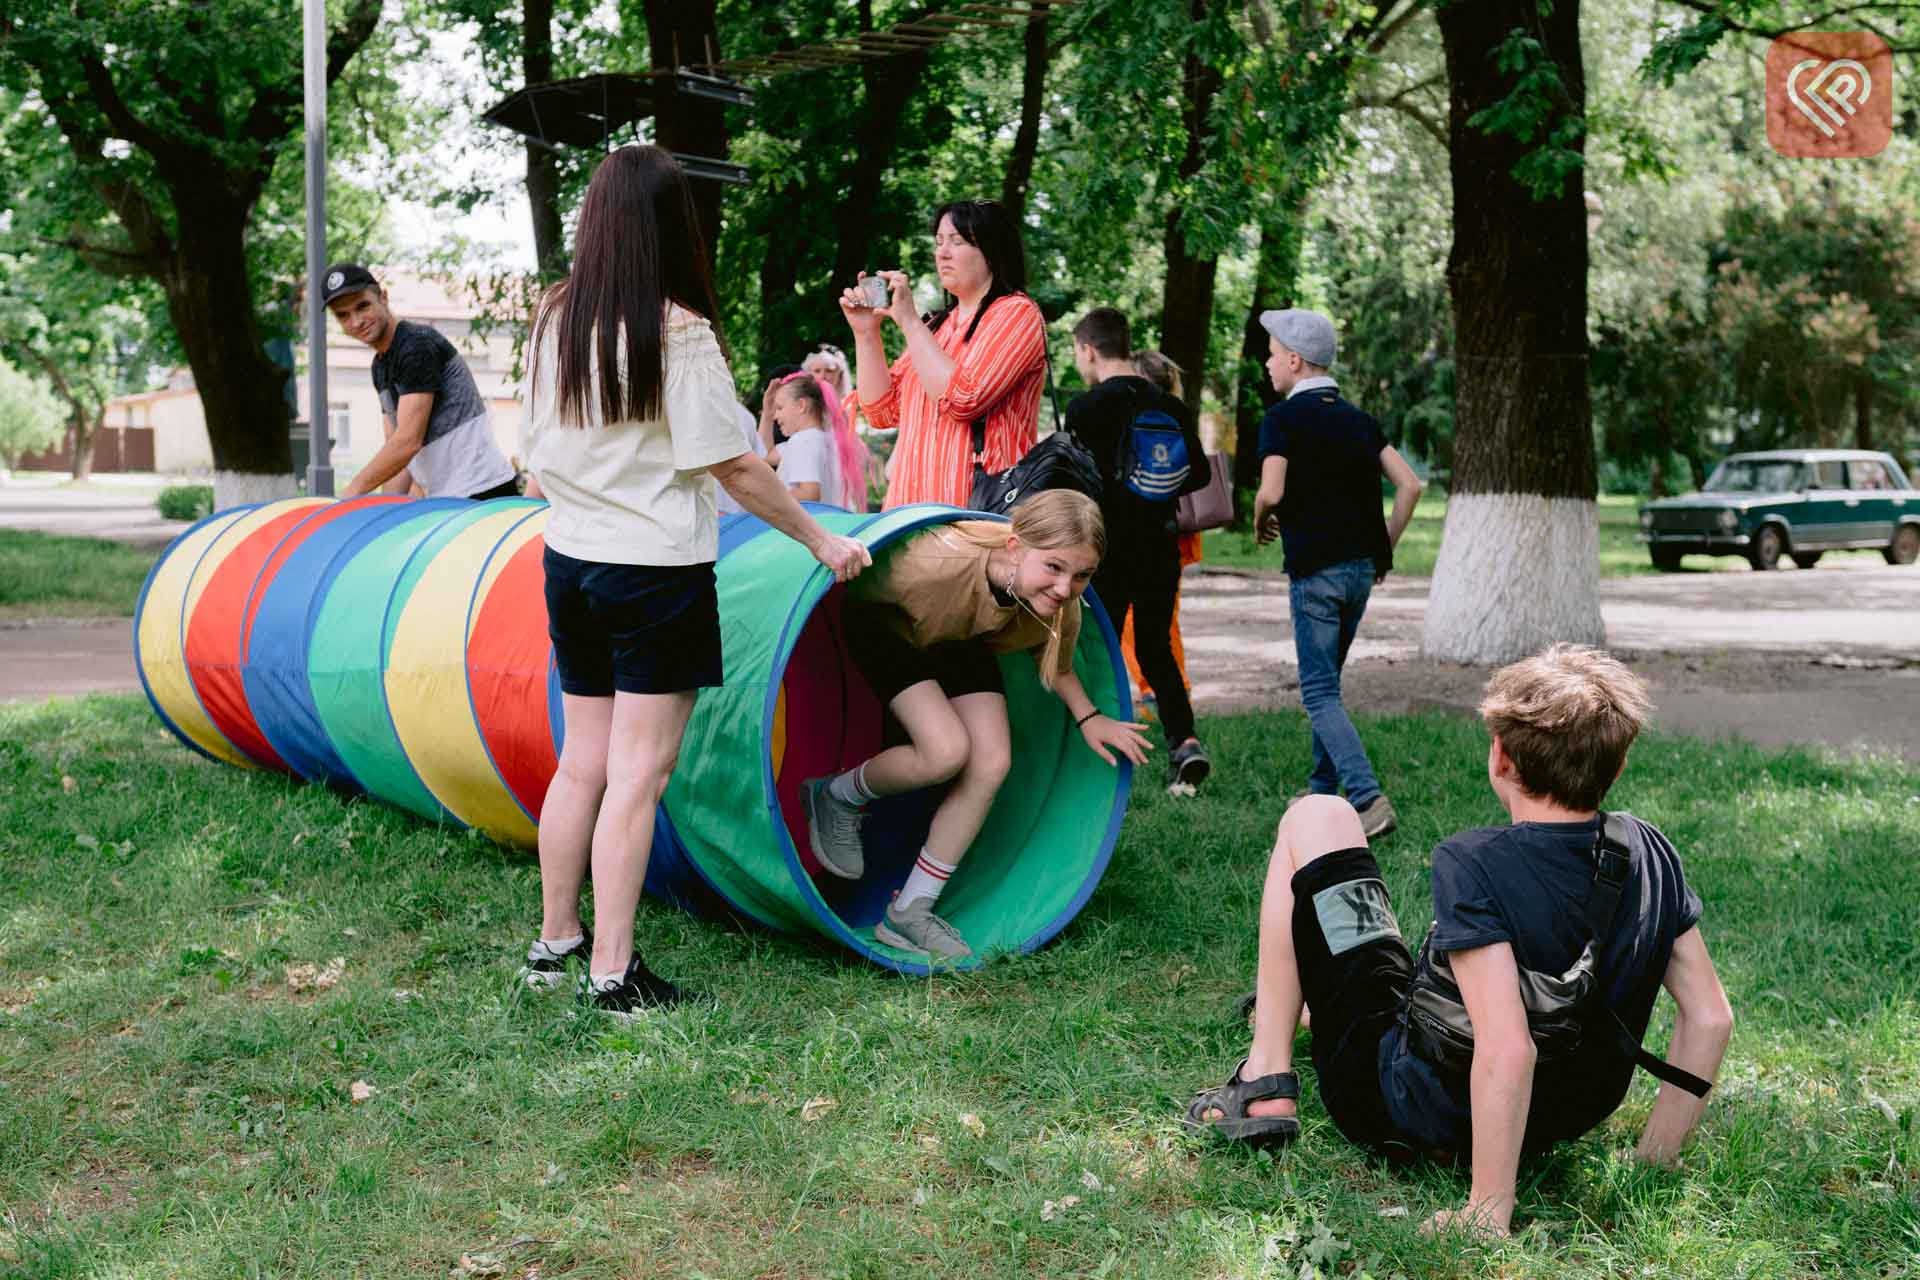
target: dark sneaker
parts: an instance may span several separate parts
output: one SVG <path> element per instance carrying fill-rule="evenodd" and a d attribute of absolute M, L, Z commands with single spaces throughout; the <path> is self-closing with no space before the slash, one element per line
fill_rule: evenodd
<path fill-rule="evenodd" d="M 1205 750 L 1197 740 L 1190 740 L 1173 749 L 1170 759 L 1167 778 L 1168 791 L 1175 794 L 1192 795 L 1196 793 L 1199 785 L 1210 774 L 1211 764 Z"/>
<path fill-rule="evenodd" d="M 562 951 L 555 952 L 542 940 L 538 939 L 529 946 L 525 964 L 520 972 L 521 979 L 530 989 L 551 990 L 566 982 L 569 961 L 577 961 L 584 970 L 589 961 L 593 944 L 591 930 L 583 930 L 582 940 Z"/>
<path fill-rule="evenodd" d="M 864 873 L 862 831 L 865 809 L 839 800 L 830 793 L 830 778 L 817 778 L 803 782 L 799 797 L 807 824 L 811 849 L 824 868 L 834 876 L 857 881 Z"/>
<path fill-rule="evenodd" d="M 959 933 L 947 922 L 932 913 L 934 899 L 921 897 L 903 906 L 896 897 L 885 913 L 884 919 L 875 926 L 875 938 L 884 944 L 904 950 L 927 954 L 933 959 L 955 961 L 971 958 L 973 953 Z"/>
<path fill-rule="evenodd" d="M 684 990 L 668 980 L 653 974 L 639 957 L 635 956 L 630 962 L 625 975 L 618 984 L 600 988 L 589 987 L 586 1000 L 594 1009 L 625 1019 L 652 1008 L 663 1008 L 702 998 L 699 994 Z"/>
<path fill-rule="evenodd" d="M 1391 833 L 1397 829 L 1397 814 L 1387 797 L 1381 794 L 1365 808 L 1358 811 L 1364 833 L 1369 840 L 1375 839 Z"/>

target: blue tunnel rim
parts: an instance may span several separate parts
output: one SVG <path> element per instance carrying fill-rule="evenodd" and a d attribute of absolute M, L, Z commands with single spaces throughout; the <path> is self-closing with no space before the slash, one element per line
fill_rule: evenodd
<path fill-rule="evenodd" d="M 934 966 L 907 958 L 860 938 L 827 903 L 800 861 L 780 806 L 770 750 L 759 752 L 764 809 L 787 870 L 814 920 L 826 926 L 829 935 L 865 960 L 901 974 L 918 977 L 976 969 L 989 962 L 990 956 L 978 956 L 958 966 Z M 1092 865 L 1068 906 L 1020 944 L 1017 954 L 1031 954 L 1058 935 L 1082 911 L 1109 867 L 1132 790 L 1132 765 L 1123 758 L 1117 767 L 1108 820 Z M 938 504 L 916 504 L 870 515 L 841 535 L 859 538 L 874 551 L 925 529 L 974 519 L 1010 524 L 1006 517 Z M 781 687 L 801 630 L 835 584 L 826 568 L 816 565 L 797 593 L 780 630 L 762 707 L 762 734 L 775 720 Z M 1106 646 L 1121 715 L 1132 717 L 1132 693 L 1116 629 L 1091 588 L 1084 595 Z M 789 926 L 752 911 L 719 890 L 686 853 L 662 801 L 658 823 L 683 860 L 730 909 L 774 932 L 792 932 Z M 871 541 L 862 536 L 876 524 L 891 520 L 900 521 Z"/>

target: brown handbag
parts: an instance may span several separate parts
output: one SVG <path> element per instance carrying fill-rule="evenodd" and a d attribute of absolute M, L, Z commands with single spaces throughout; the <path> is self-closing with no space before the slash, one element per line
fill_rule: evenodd
<path fill-rule="evenodd" d="M 1207 455 L 1211 473 L 1207 485 L 1178 499 L 1177 526 L 1180 533 L 1193 533 L 1220 528 L 1231 524 L 1234 518 L 1234 501 L 1230 461 L 1222 451 Z"/>

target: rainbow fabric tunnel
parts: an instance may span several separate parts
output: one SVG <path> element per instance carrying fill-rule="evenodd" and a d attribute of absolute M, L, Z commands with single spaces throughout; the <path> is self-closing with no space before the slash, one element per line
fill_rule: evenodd
<path fill-rule="evenodd" d="M 544 502 L 368 497 L 349 500 L 292 499 L 220 512 L 195 524 L 170 545 L 148 576 L 134 618 L 136 666 L 157 716 L 185 745 L 217 762 L 289 773 L 530 848 L 562 739 L 561 698 L 546 628 L 542 565 Z M 866 824 L 867 875 L 850 883 L 822 872 L 810 851 L 798 797 L 801 781 L 853 766 L 882 747 L 885 713 L 845 653 L 840 589 L 803 548 L 747 515 L 722 520 L 717 568 L 725 686 L 701 691 L 656 828 L 647 891 L 692 911 L 738 915 L 780 932 L 824 934 L 882 966 L 924 974 L 922 959 L 876 942 L 871 929 L 913 866 L 937 797 L 929 791 L 875 803 Z M 942 897 L 941 909 L 981 956 L 1038 948 L 1071 922 L 1098 883 L 1116 842 L 1130 787 L 1129 766 L 1109 767 L 1084 747 L 1058 699 L 1043 689 L 1027 655 L 1003 658 L 1015 766 L 966 862 Z M 1114 628 L 1091 596 L 1074 663 L 1084 686 L 1102 710 L 1125 719 L 1132 711 Z M 924 505 L 871 516 L 813 507 L 830 531 L 860 538 L 873 550 L 974 514 Z"/>

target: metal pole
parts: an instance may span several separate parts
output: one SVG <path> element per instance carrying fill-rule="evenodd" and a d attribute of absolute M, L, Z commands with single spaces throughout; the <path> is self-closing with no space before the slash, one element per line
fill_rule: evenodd
<path fill-rule="evenodd" d="M 323 275 L 327 265 L 325 228 L 327 84 L 326 79 L 326 8 L 324 0 L 304 0 L 305 169 L 307 274 L 306 294 L 309 348 L 309 464 L 307 472 L 308 495 L 330 497 L 334 494 L 327 393 L 326 310 L 322 300 Z"/>

